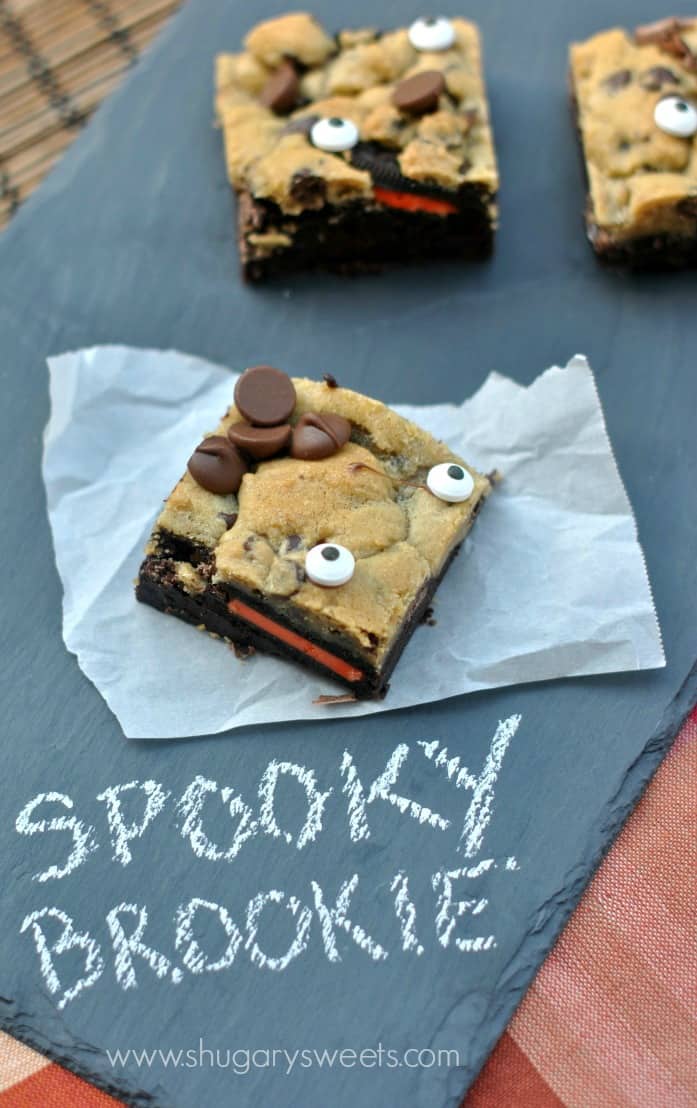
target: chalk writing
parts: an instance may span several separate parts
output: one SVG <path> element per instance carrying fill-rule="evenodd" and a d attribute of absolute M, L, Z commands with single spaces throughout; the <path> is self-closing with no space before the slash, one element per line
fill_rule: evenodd
<path fill-rule="evenodd" d="M 48 831 L 69 831 L 73 837 L 73 848 L 63 866 L 52 864 L 45 870 L 33 875 L 33 880 L 40 882 L 65 877 L 85 861 L 89 853 L 97 849 L 98 845 L 95 838 L 95 828 L 86 826 L 74 816 L 54 816 L 49 819 L 32 820 L 32 816 L 36 809 L 45 803 L 59 803 L 69 810 L 73 810 L 73 802 L 70 797 L 58 792 L 40 793 L 26 804 L 17 817 L 15 826 L 18 833 L 30 836 Z"/>
<path fill-rule="evenodd" d="M 283 837 L 288 844 L 293 842 L 293 835 L 287 831 L 283 832 L 277 824 L 274 809 L 275 794 L 279 776 L 287 774 L 296 779 L 305 790 L 308 806 L 306 820 L 297 837 L 296 846 L 300 850 L 308 843 L 313 841 L 322 828 L 322 815 L 327 798 L 331 795 L 332 788 L 323 793 L 318 791 L 314 772 L 310 769 L 291 763 L 272 760 L 263 773 L 259 788 L 259 797 L 260 801 L 259 818 L 260 825 L 265 832 L 275 837 Z"/>
<path fill-rule="evenodd" d="M 370 787 L 367 797 L 350 753 L 345 750 L 341 765 L 341 772 L 345 779 L 343 791 L 348 797 L 349 824 L 350 834 L 353 841 L 360 841 L 370 837 L 370 830 L 367 818 L 367 806 L 379 799 L 384 800 L 396 807 L 403 814 L 407 814 L 421 823 L 425 823 L 432 827 L 445 830 L 450 826 L 449 821 L 430 809 L 393 791 L 401 769 L 409 755 L 409 746 L 401 743 L 393 752 L 388 761 L 384 770 Z"/>
<path fill-rule="evenodd" d="M 467 768 L 461 765 L 459 756 L 450 759 L 447 748 L 441 748 L 439 742 L 419 742 L 427 758 L 433 760 L 435 765 L 444 767 L 449 780 L 454 779 L 455 788 L 465 788 L 471 790 L 473 795 L 465 816 L 461 838 L 461 844 L 467 857 L 474 857 L 481 848 L 483 836 L 492 814 L 495 785 L 507 750 L 520 725 L 522 716 L 515 715 L 499 722 L 483 768 L 479 776 L 473 775 Z"/>
<path fill-rule="evenodd" d="M 50 993 L 54 995 L 61 991 L 62 985 L 55 967 L 54 957 L 76 949 L 85 951 L 85 974 L 71 986 L 65 988 L 57 1001 L 58 1010 L 62 1009 L 83 990 L 93 985 L 103 972 L 105 963 L 102 957 L 99 944 L 85 932 L 77 932 L 70 917 L 59 909 L 54 907 L 47 907 L 34 912 L 25 917 L 20 928 L 20 934 L 31 928 L 40 962 L 41 973 Z M 47 918 L 55 919 L 63 924 L 63 929 L 55 942 L 51 945 L 40 923 Z"/>
<path fill-rule="evenodd" d="M 108 911 L 106 918 L 107 925 L 111 936 L 114 954 L 114 968 L 117 982 L 126 990 L 136 987 L 137 983 L 133 960 L 136 956 L 145 959 L 158 978 L 166 976 L 170 968 L 169 959 L 146 945 L 141 939 L 148 921 L 147 909 L 133 904 L 122 904 Z M 131 933 L 127 934 L 124 928 L 121 917 L 129 914 L 137 917 L 138 921 Z"/>
<path fill-rule="evenodd" d="M 377 777 L 367 780 L 354 754 L 346 749 L 336 763 L 337 783 L 320 782 L 312 767 L 272 758 L 259 774 L 256 796 L 244 796 L 237 788 L 198 774 L 176 798 L 161 782 L 136 780 L 103 788 L 94 799 L 103 805 L 104 827 L 77 817 L 74 799 L 64 792 L 41 792 L 27 802 L 16 817 L 16 832 L 26 836 L 69 834 L 70 850 L 63 841 L 60 857 L 31 877 L 40 884 L 70 882 L 75 871 L 87 866 L 104 838 L 114 865 L 127 869 L 140 850 L 146 862 L 148 838 L 172 834 L 205 867 L 236 865 L 253 840 L 272 839 L 275 850 L 299 852 L 342 827 L 348 852 L 372 838 L 375 805 L 385 804 L 414 828 L 413 834 L 451 851 L 450 863 L 424 875 L 400 865 L 372 886 L 357 871 L 338 877 L 330 890 L 309 876 L 293 889 L 264 888 L 235 905 L 194 896 L 180 903 L 170 918 L 173 931 L 171 949 L 157 950 L 148 942 L 149 907 L 130 899 L 103 911 L 103 934 L 92 935 L 59 905 L 43 906 L 26 914 L 19 929 L 33 937 L 42 981 L 60 1009 L 91 987 L 111 968 L 117 985 L 125 991 L 137 989 L 144 975 L 175 985 L 189 975 L 229 972 L 241 959 L 256 970 L 280 973 L 311 949 L 335 966 L 356 955 L 378 965 L 393 957 L 421 957 L 430 943 L 438 950 L 474 956 L 496 948 L 491 902 L 494 878 L 512 880 L 521 869 L 515 856 L 482 857 L 484 840 L 493 815 L 496 787 L 506 753 L 522 722 L 518 714 L 498 723 L 479 771 L 470 769 L 436 739 L 395 747 Z M 430 764 L 447 786 L 439 791 L 438 811 L 409 793 L 423 793 L 423 775 L 415 777 L 419 757 Z M 290 809 L 280 799 L 280 791 L 301 791 L 300 815 L 290 827 L 283 812 L 298 812 L 297 801 Z M 375 841 L 381 859 L 390 844 Z M 229 817 L 228 830 L 210 830 Z M 451 865 L 459 850 L 467 864 Z M 456 802 L 466 793 L 466 810 Z M 75 951 L 83 955 L 77 972 Z"/>
<path fill-rule="evenodd" d="M 259 826 L 258 821 L 254 819 L 252 809 L 228 786 L 220 790 L 220 796 L 223 803 L 227 805 L 232 820 L 238 819 L 229 848 L 225 850 L 215 845 L 208 837 L 203 828 L 201 815 L 207 796 L 218 792 L 218 784 L 214 781 L 198 775 L 187 788 L 177 805 L 177 811 L 183 818 L 181 833 L 184 838 L 188 838 L 195 856 L 212 861 L 233 861 L 246 841 L 255 835 Z"/>
<path fill-rule="evenodd" d="M 156 781 L 148 780 L 140 784 L 137 780 L 108 788 L 98 795 L 96 799 L 107 802 L 107 817 L 112 840 L 113 856 L 121 865 L 128 865 L 133 858 L 128 844 L 135 839 L 140 838 L 148 827 L 163 808 L 169 795 Z M 120 800 L 123 794 L 140 788 L 146 798 L 144 812 L 140 822 L 125 823 Z"/>
<path fill-rule="evenodd" d="M 311 882 L 314 895 L 314 903 L 320 923 L 325 952 L 330 961 L 341 961 L 336 940 L 335 929 L 340 928 L 349 934 L 358 947 L 363 950 L 374 960 L 380 960 L 387 957 L 387 951 L 367 933 L 363 927 L 358 924 L 353 924 L 347 915 L 351 898 L 359 883 L 359 876 L 355 874 L 342 884 L 332 910 L 326 907 L 321 887 L 315 881 Z"/>

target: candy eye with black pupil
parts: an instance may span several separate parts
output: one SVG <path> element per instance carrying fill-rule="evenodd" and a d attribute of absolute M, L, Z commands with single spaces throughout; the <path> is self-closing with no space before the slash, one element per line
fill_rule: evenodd
<path fill-rule="evenodd" d="M 465 502 L 471 495 L 474 489 L 474 481 L 470 473 L 463 467 L 458 464 L 445 462 L 432 467 L 427 475 L 426 482 L 428 489 L 439 499 L 451 503 Z"/>
<path fill-rule="evenodd" d="M 348 549 L 336 543 L 322 543 L 313 547 L 307 554 L 305 560 L 305 571 L 309 580 L 318 585 L 325 587 L 335 587 L 345 584 L 352 578 L 355 568 L 355 559 Z"/>
<path fill-rule="evenodd" d="M 681 97 L 674 95 L 662 97 L 655 106 L 654 115 L 655 123 L 663 132 L 675 137 L 689 138 L 697 134 L 697 106 Z"/>
<path fill-rule="evenodd" d="M 352 148 L 359 142 L 359 133 L 357 127 L 351 120 L 338 117 L 322 117 L 313 124 L 310 134 L 310 140 L 314 146 L 327 152 L 338 153 Z"/>
<path fill-rule="evenodd" d="M 411 45 L 418 51 L 441 51 L 449 49 L 455 43 L 455 30 L 451 21 L 443 17 L 423 17 L 418 19 L 410 26 L 408 34 Z"/>

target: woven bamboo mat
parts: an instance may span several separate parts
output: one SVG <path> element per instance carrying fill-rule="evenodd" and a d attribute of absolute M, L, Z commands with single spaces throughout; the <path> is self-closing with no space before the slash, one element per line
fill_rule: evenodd
<path fill-rule="evenodd" d="M 180 0 L 0 0 L 0 229 L 5 225 L 25 198 L 34 190 L 106 95 L 112 91 L 166 19 L 179 4 Z"/>

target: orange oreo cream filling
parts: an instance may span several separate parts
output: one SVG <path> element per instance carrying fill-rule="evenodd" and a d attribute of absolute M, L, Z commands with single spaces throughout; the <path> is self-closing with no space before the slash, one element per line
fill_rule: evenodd
<path fill-rule="evenodd" d="M 458 209 L 453 203 L 435 198 L 423 196 L 417 194 L 388 189 L 376 185 L 373 190 L 375 198 L 378 202 L 386 206 L 406 211 L 420 211 L 443 216 L 457 213 Z"/>
<path fill-rule="evenodd" d="M 239 618 L 247 622 L 322 665 L 349 683 L 357 683 L 363 679 L 364 673 L 340 658 L 239 600 L 234 598 L 227 605 L 229 611 Z"/>

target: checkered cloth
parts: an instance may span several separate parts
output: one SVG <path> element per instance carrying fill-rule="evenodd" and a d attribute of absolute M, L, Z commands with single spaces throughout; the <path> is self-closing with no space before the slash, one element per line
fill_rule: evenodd
<path fill-rule="evenodd" d="M 5 224 L 23 200 L 33 191 L 100 102 L 119 82 L 125 69 L 133 63 L 167 16 L 178 6 L 179 0 L 0 0 L 0 229 Z"/>
<path fill-rule="evenodd" d="M 697 948 L 694 922 L 697 917 L 697 715 L 695 711 L 596 875 L 577 910 L 463 1104 L 463 1108 L 693 1108 L 697 1105 Z M 0 1035 L 0 1108 L 112 1108 L 117 1102 L 6 1035 Z"/>
<path fill-rule="evenodd" d="M 589 888 L 581 904 L 466 1099 L 462 1108 L 693 1108 L 697 1105 L 697 948 L 693 927 L 697 911 L 697 711 L 689 722 Z M 0 0 L 0 227 L 38 183 L 108 91 L 112 89 L 179 0 Z M 0 1032 L 0 1108 L 111 1108 L 119 1103 L 17 1041 Z"/>

